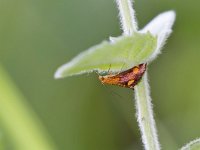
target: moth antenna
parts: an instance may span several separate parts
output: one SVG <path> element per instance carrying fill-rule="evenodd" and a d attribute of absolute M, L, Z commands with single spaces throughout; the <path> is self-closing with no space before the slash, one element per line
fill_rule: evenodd
<path fill-rule="evenodd" d="M 120 70 L 117 74 L 121 73 L 124 66 L 125 66 L 125 62 L 124 62 Z"/>
<path fill-rule="evenodd" d="M 110 74 L 111 64 L 109 65 L 108 74 Z"/>
<path fill-rule="evenodd" d="M 124 62 L 121 68 L 120 72 L 122 72 L 123 67 L 125 66 L 125 62 Z"/>

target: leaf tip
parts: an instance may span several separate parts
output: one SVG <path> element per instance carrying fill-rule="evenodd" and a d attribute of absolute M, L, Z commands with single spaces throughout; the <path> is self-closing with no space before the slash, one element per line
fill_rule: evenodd
<path fill-rule="evenodd" d="M 66 67 L 66 65 L 62 65 L 64 66 L 59 67 L 56 71 L 54 75 L 55 80 L 56 79 L 59 79 L 64 77 L 63 72 L 65 71 Z"/>
<path fill-rule="evenodd" d="M 165 19 L 167 22 L 168 20 L 168 24 L 171 28 L 172 27 L 175 21 L 176 17 L 176 12 L 174 10 L 171 10 L 167 11 L 161 14 L 160 16 L 162 16 L 164 20 Z"/>
<path fill-rule="evenodd" d="M 60 68 L 55 72 L 54 77 L 55 79 L 59 79 L 62 78 L 61 72 Z"/>

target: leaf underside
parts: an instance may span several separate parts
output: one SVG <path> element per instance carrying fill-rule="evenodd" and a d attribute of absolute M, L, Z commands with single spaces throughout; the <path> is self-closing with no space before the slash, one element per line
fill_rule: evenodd
<path fill-rule="evenodd" d="M 157 41 L 155 37 L 154 37 L 149 33 L 142 34 L 140 33 L 136 33 L 132 36 L 122 36 L 117 38 L 116 37 L 114 42 L 111 42 L 105 41 L 81 53 L 69 62 L 58 69 L 55 75 L 56 78 L 60 78 L 64 77 L 69 76 L 80 74 L 96 71 L 100 74 L 105 74 L 109 72 L 107 71 L 114 73 L 120 72 L 128 69 L 139 64 L 148 62 L 148 59 L 153 53 L 156 48 Z"/>

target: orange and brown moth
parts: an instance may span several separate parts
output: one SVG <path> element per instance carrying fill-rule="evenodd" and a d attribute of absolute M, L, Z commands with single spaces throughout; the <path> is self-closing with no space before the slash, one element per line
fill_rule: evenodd
<path fill-rule="evenodd" d="M 128 70 L 121 72 L 117 74 L 111 74 L 103 76 L 99 76 L 99 78 L 103 85 L 104 84 L 117 85 L 119 86 L 128 88 L 133 89 L 135 85 L 139 82 L 146 70 L 146 64 L 139 64 L 141 65 L 135 66 L 132 68 Z"/>

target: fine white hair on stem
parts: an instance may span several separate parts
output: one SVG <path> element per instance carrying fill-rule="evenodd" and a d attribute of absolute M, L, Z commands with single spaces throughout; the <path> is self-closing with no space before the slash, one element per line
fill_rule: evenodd
<path fill-rule="evenodd" d="M 147 77 L 147 73 L 146 72 L 139 84 L 135 86 L 135 97 L 136 101 L 137 117 L 138 122 L 142 136 L 142 141 L 146 150 L 160 150 L 160 146 L 157 134 L 154 117 L 153 116 L 153 112 L 150 95 L 150 91 Z M 124 35 L 129 35 L 127 36 L 134 34 L 134 32 L 138 32 L 137 29 L 137 22 L 135 17 L 135 13 L 130 0 L 116 0 L 117 2 L 120 14 L 120 18 L 122 26 L 124 33 Z M 151 32 L 150 27 L 151 27 L 152 31 L 153 31 L 155 26 L 150 26 L 146 26 L 148 27 L 142 31 L 147 32 Z M 159 38 L 164 39 L 160 42 L 163 43 L 163 41 L 166 36 L 163 35 Z M 161 44 L 156 48 L 160 49 Z M 155 33 L 157 33 L 156 30 Z M 148 29 L 147 31 L 145 30 Z"/>
<path fill-rule="evenodd" d="M 136 30 L 137 32 L 137 23 L 135 15 L 135 12 L 132 6 L 132 0 L 116 0 L 118 6 L 119 12 L 120 20 L 124 34 L 127 35 L 132 35 Z"/>
<path fill-rule="evenodd" d="M 136 105 L 137 115 L 136 113 L 138 123 L 139 125 L 142 136 L 142 140 L 145 148 L 145 150 L 159 150 L 160 148 L 155 122 L 153 115 L 153 110 L 151 102 L 150 91 L 149 85 L 148 82 L 147 72 L 146 72 L 143 77 L 142 81 L 135 87 L 135 95 Z"/>

